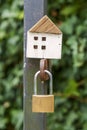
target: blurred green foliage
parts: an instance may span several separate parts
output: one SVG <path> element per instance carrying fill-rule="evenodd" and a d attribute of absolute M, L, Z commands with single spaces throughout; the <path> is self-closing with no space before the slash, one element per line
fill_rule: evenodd
<path fill-rule="evenodd" d="M 48 14 L 49 16 L 63 32 L 63 51 L 61 60 L 52 60 L 52 69 L 54 80 L 53 78 L 54 84 L 55 106 L 55 113 L 51 114 L 48 114 L 48 130 L 87 130 L 87 1 L 85 0 L 48 0 Z M 23 1 L 19 0 L 8 0 L 4 1 L 4 0 L 0 2 L 0 130 L 23 130 L 22 124 L 23 120 L 22 103 L 22 86 L 23 82 L 22 78 L 23 72 L 23 35 L 23 18 L 24 14 L 23 7 Z"/>
<path fill-rule="evenodd" d="M 53 72 L 54 82 L 55 105 L 55 113 L 53 114 L 49 114 L 48 123 L 48 130 L 87 130 L 87 1 L 85 0 L 48 0 L 48 14 L 50 17 L 62 31 L 63 33 L 63 48 L 62 59 L 60 60 L 54 60 L 52 61 L 53 69 L 52 67 Z"/>
<path fill-rule="evenodd" d="M 0 130 L 22 130 L 23 115 L 22 106 L 22 86 L 23 82 L 22 78 L 23 72 L 22 65 L 23 67 L 23 53 L 22 55 L 23 49 L 23 18 L 24 14 L 23 7 L 23 1 L 19 0 L 13 0 L 15 1 L 9 0 L 3 0 L 1 1 L 0 2 Z"/>

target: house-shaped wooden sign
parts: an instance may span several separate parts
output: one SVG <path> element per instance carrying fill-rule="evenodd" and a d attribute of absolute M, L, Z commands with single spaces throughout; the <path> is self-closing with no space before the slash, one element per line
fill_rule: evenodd
<path fill-rule="evenodd" d="M 49 17 L 45 15 L 45 16 L 40 19 L 27 33 L 27 48 L 26 57 L 31 58 L 39 58 L 54 59 L 61 59 L 62 43 L 62 33 L 58 27 L 48 18 Z"/>

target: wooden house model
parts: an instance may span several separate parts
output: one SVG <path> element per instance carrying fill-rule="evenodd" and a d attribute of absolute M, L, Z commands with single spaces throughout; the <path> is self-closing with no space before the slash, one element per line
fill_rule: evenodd
<path fill-rule="evenodd" d="M 58 27 L 48 18 L 49 17 L 45 15 L 45 16 L 40 19 L 27 33 L 27 48 L 26 57 L 31 58 L 39 58 L 54 59 L 61 59 L 62 43 L 62 33 Z"/>

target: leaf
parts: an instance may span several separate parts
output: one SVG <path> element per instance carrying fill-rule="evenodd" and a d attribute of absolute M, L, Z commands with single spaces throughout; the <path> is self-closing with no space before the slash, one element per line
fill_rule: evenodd
<path fill-rule="evenodd" d="M 15 118 L 12 118 L 12 124 L 16 125 L 15 126 L 15 129 L 18 130 L 19 130 L 23 121 L 23 111 L 19 110 L 12 110 L 11 112 L 11 116 Z"/>
<path fill-rule="evenodd" d="M 3 40 L 6 36 L 6 32 L 0 30 L 0 40 Z"/>
<path fill-rule="evenodd" d="M 62 14 L 60 15 L 65 15 L 66 16 L 72 14 L 76 12 L 79 6 L 77 5 L 71 5 L 69 6 L 68 6 L 61 10 L 63 11 L 59 12 Z"/>
<path fill-rule="evenodd" d="M 74 27 L 74 26 L 77 22 L 77 17 L 76 16 L 72 16 L 72 17 L 68 19 L 68 17 L 66 21 L 67 22 L 65 22 L 61 24 L 60 28 L 63 32 L 64 33 L 69 35 L 73 33 Z"/>
<path fill-rule="evenodd" d="M 8 119 L 6 118 L 1 118 L 0 116 L 0 129 L 5 129 L 6 127 L 6 123 L 7 125 Z"/>
<path fill-rule="evenodd" d="M 3 116 L 5 112 L 5 108 L 1 105 L 0 106 L 0 116 Z"/>
<path fill-rule="evenodd" d="M 18 17 L 19 20 L 22 20 L 24 17 L 24 11 L 20 11 L 22 12 L 19 12 Z"/>
<path fill-rule="evenodd" d="M 60 105 L 66 102 L 67 101 L 66 98 L 58 97 L 56 97 L 55 100 L 55 106 Z"/>
<path fill-rule="evenodd" d="M 75 80 L 71 79 L 68 81 L 68 83 L 65 89 L 64 94 L 67 96 L 73 95 L 76 96 L 80 96 L 80 93 L 78 91 L 78 84 Z"/>
<path fill-rule="evenodd" d="M 13 11 L 13 13 L 11 10 L 5 9 L 2 13 L 1 17 L 3 18 L 1 19 L 10 18 L 16 18 L 18 13 L 19 12 L 14 11 L 16 12 Z"/>

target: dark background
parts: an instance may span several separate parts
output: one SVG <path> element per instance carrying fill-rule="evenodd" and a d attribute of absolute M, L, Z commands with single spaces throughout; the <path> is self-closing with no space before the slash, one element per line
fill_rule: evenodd
<path fill-rule="evenodd" d="M 59 27 L 63 33 L 63 51 L 61 60 L 51 60 L 54 86 L 55 104 L 55 113 L 51 114 L 48 114 L 47 121 L 48 126 L 48 130 L 87 130 L 87 0 L 48 0 L 48 15 L 53 21 Z M 23 101 L 23 78 L 22 80 L 23 74 L 23 23 L 24 13 L 23 6 L 24 4 L 22 0 L 4 0 L 0 2 L 0 130 L 22 130 L 23 128 L 22 124 L 23 120 Z"/>

